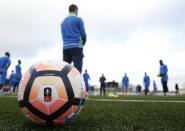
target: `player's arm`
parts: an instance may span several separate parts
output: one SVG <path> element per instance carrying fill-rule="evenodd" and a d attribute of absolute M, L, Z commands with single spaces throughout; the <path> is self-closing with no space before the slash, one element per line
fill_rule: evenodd
<path fill-rule="evenodd" d="M 86 41 L 86 34 L 83 20 L 80 18 L 79 19 L 79 25 L 81 37 L 83 43 L 81 44 L 85 45 Z"/>
<path fill-rule="evenodd" d="M 88 76 L 89 80 L 91 80 L 89 74 Z"/>
<path fill-rule="evenodd" d="M 5 67 L 6 71 L 8 69 L 11 63 L 9 62 L 8 61 Z"/>
<path fill-rule="evenodd" d="M 6 61 L 6 63 L 7 64 L 3 65 L 4 70 L 7 70 L 8 69 L 10 65 L 10 61 Z"/>

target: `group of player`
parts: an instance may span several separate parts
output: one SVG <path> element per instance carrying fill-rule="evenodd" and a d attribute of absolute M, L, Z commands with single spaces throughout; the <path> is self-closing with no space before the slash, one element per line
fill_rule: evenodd
<path fill-rule="evenodd" d="M 165 96 L 168 91 L 168 69 L 167 65 L 164 64 L 162 60 L 159 61 L 160 65 L 160 68 L 158 77 L 162 78 L 161 79 L 161 83 L 163 88 L 163 90 Z M 147 95 L 149 94 L 150 81 L 151 81 L 149 76 L 145 71 L 143 81 L 144 88 L 144 92 L 146 96 Z M 125 74 L 125 75 L 122 80 L 122 88 L 126 90 L 125 91 L 127 94 L 127 90 L 129 86 L 129 79 L 126 73 Z M 153 93 L 156 94 L 157 92 L 157 86 L 155 80 L 153 82 Z M 141 87 L 142 86 L 138 85 L 136 87 L 136 92 L 140 93 L 141 91 Z"/>
<path fill-rule="evenodd" d="M 168 78 L 168 70 L 167 65 L 163 64 L 163 61 L 161 60 L 159 61 L 160 65 L 160 69 L 158 77 L 159 76 L 161 78 L 161 82 L 163 89 L 164 94 L 165 96 L 168 91 L 168 84 L 167 86 Z M 148 74 L 145 71 L 143 81 L 144 88 L 144 92 L 146 96 L 147 95 L 149 94 L 150 81 L 150 78 Z M 122 83 L 121 81 L 123 91 L 127 93 L 130 82 L 129 84 L 129 76 L 128 78 L 127 74 L 126 72 L 122 79 Z M 83 75 L 84 80 L 87 92 L 91 92 L 91 90 L 89 84 L 90 76 L 87 71 L 86 69 L 85 72 Z M 102 90 L 105 96 L 105 83 L 106 79 L 103 73 L 99 80 L 100 84 L 100 95 L 102 95 Z M 154 94 L 158 93 L 157 92 L 157 86 L 155 80 L 153 82 Z M 141 86 L 139 85 L 135 86 L 137 87 L 136 92 L 141 92 Z"/>
<path fill-rule="evenodd" d="M 165 96 L 168 91 L 168 69 L 167 64 L 166 66 L 163 62 L 163 60 L 161 60 L 159 61 L 160 65 L 159 75 L 157 75 L 161 78 L 161 82 L 163 89 L 164 94 Z M 145 71 L 143 81 L 145 95 L 148 95 L 149 93 L 150 81 L 151 81 L 149 76 Z M 129 85 L 129 79 L 126 73 L 125 74 L 125 75 L 122 80 L 122 89 L 123 87 L 126 91 L 126 93 Z M 153 82 L 153 93 L 156 94 L 157 92 L 157 86 L 155 80 Z M 142 86 L 138 85 L 136 87 L 136 92 L 141 92 L 141 87 Z"/>
<path fill-rule="evenodd" d="M 160 72 L 158 76 L 159 78 L 160 76 L 162 86 L 163 88 L 164 95 L 166 96 L 166 94 L 168 91 L 168 69 L 167 65 L 163 64 L 163 61 L 161 60 L 159 61 L 160 65 Z M 150 90 L 149 91 L 150 84 L 151 86 L 150 82 L 150 78 L 149 76 L 145 71 L 143 81 L 144 88 L 144 91 L 145 95 L 148 95 Z M 125 75 L 122 80 L 122 87 L 125 91 L 127 94 L 127 90 L 129 86 L 129 79 L 126 73 L 125 74 Z M 157 85 L 154 79 L 153 82 L 153 94 L 156 95 L 157 93 Z M 136 87 L 136 93 L 140 93 L 142 92 L 141 85 L 138 84 Z M 176 95 L 179 95 L 179 90 L 178 83 L 176 83 L 175 86 L 175 91 Z"/>
<path fill-rule="evenodd" d="M 13 69 L 12 71 L 8 81 L 7 77 L 7 73 L 9 68 L 11 64 L 10 54 L 9 52 L 5 52 L 5 55 L 1 57 L 0 58 L 0 93 L 2 96 L 4 89 L 5 85 L 8 86 L 8 90 L 10 91 L 10 94 L 12 94 L 12 90 L 15 95 L 17 90 L 18 90 L 18 86 L 20 81 L 22 77 L 21 61 L 22 60 L 18 60 L 18 64 L 15 67 L 15 73 Z"/>
<path fill-rule="evenodd" d="M 151 82 L 149 81 L 151 81 L 149 76 L 145 71 L 143 79 L 144 90 L 144 94 L 147 95 L 148 95 L 150 91 L 149 88 L 151 84 Z M 129 78 L 125 72 L 125 75 L 122 80 L 122 92 L 128 93 L 126 92 L 128 92 L 129 82 Z M 141 94 L 142 90 L 142 87 L 139 83 L 137 86 L 136 84 L 135 91 L 135 92 Z M 157 93 L 157 85 L 154 79 L 153 82 L 153 94 L 156 95 Z"/>

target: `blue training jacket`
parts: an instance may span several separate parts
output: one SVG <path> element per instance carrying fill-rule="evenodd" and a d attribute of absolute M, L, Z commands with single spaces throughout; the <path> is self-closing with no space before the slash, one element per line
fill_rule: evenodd
<path fill-rule="evenodd" d="M 162 75 L 162 79 L 160 80 L 164 81 L 168 81 L 168 75 L 167 74 L 168 70 L 167 65 L 164 65 L 160 66 L 160 74 Z"/>
<path fill-rule="evenodd" d="M 122 84 L 126 87 L 128 87 L 129 83 L 129 78 L 126 76 L 124 76 L 122 80 Z"/>
<path fill-rule="evenodd" d="M 15 71 L 16 76 L 20 77 L 18 79 L 20 80 L 22 78 L 21 67 L 19 64 L 17 65 L 16 66 L 16 73 Z"/>
<path fill-rule="evenodd" d="M 11 82 L 15 82 L 16 81 L 16 77 L 15 73 L 12 73 L 10 76 L 10 80 Z"/>
<path fill-rule="evenodd" d="M 83 21 L 80 17 L 77 17 L 74 13 L 70 13 L 68 17 L 65 18 L 61 25 L 61 30 L 63 41 L 63 49 L 66 50 L 64 49 L 77 48 L 83 48 L 84 44 L 85 46 L 86 40 L 86 34 Z"/>
<path fill-rule="evenodd" d="M 145 75 L 143 80 L 145 88 L 149 88 L 150 84 L 150 77 L 147 75 Z"/>
<path fill-rule="evenodd" d="M 1 57 L 0 60 L 0 71 L 5 71 L 6 72 L 9 67 L 11 63 L 10 59 L 8 58 L 10 57 L 5 56 L 3 57 Z"/>
<path fill-rule="evenodd" d="M 83 76 L 85 84 L 86 82 L 87 84 L 89 79 L 90 81 L 90 77 L 88 73 L 84 73 Z"/>

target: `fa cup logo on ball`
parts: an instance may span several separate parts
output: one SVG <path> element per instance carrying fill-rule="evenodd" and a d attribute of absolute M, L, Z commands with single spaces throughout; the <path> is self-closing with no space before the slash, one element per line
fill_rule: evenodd
<path fill-rule="evenodd" d="M 48 87 L 47 87 L 45 88 L 44 89 L 44 101 L 49 102 L 52 100 L 52 89 Z"/>

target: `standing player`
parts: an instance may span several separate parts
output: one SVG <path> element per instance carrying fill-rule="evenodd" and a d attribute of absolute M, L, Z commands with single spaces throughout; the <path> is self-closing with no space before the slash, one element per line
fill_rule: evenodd
<path fill-rule="evenodd" d="M 102 95 L 102 89 L 105 96 L 105 83 L 106 79 L 103 73 L 99 80 L 100 84 L 100 95 Z"/>
<path fill-rule="evenodd" d="M 20 67 L 21 63 L 21 60 L 18 60 L 18 64 L 17 64 L 15 69 L 16 69 L 15 75 L 16 77 L 16 81 L 13 89 L 13 93 L 15 93 L 15 89 L 17 92 L 19 84 L 22 77 L 21 66 Z"/>
<path fill-rule="evenodd" d="M 150 78 L 145 71 L 143 82 L 144 82 L 145 91 L 145 95 L 148 95 L 149 91 L 150 82 Z"/>
<path fill-rule="evenodd" d="M 85 70 L 85 74 L 84 72 L 83 76 L 86 88 L 86 91 L 89 92 L 89 96 L 91 91 L 91 90 L 89 86 L 89 82 L 88 82 L 90 79 L 90 77 L 88 73 L 87 74 L 87 70 Z"/>
<path fill-rule="evenodd" d="M 2 90 L 2 89 L 5 83 L 7 74 L 7 71 L 11 63 L 10 58 L 10 53 L 9 52 L 5 52 L 5 56 L 4 56 L 0 58 L 0 93 L 4 92 Z"/>
<path fill-rule="evenodd" d="M 163 64 L 163 61 L 161 60 L 159 61 L 160 65 L 160 72 L 158 76 L 162 77 L 161 78 L 161 81 L 163 89 L 163 90 L 165 97 L 167 92 L 168 92 L 168 88 L 167 84 L 168 80 L 168 73 L 167 75 L 168 71 L 167 65 Z"/>
<path fill-rule="evenodd" d="M 180 95 L 179 92 L 179 87 L 177 82 L 175 85 L 175 92 L 177 96 Z"/>
<path fill-rule="evenodd" d="M 86 41 L 86 34 L 84 26 L 84 24 L 83 20 L 79 17 L 78 16 L 78 7 L 75 5 L 73 4 L 69 6 L 69 16 L 65 18 L 61 25 L 61 29 L 63 41 L 63 60 L 71 64 L 73 61 L 74 66 L 77 68 L 80 73 L 82 72 L 83 58 L 84 57 L 83 52 L 83 46 L 85 45 Z"/>
<path fill-rule="evenodd" d="M 9 79 L 9 90 L 11 95 L 12 91 L 12 86 L 13 88 L 16 82 L 16 76 L 13 70 L 12 71 L 12 72 Z"/>
<path fill-rule="evenodd" d="M 129 84 L 129 79 L 126 73 L 125 74 L 125 75 L 122 80 L 122 87 L 127 94 L 127 92 Z"/>

